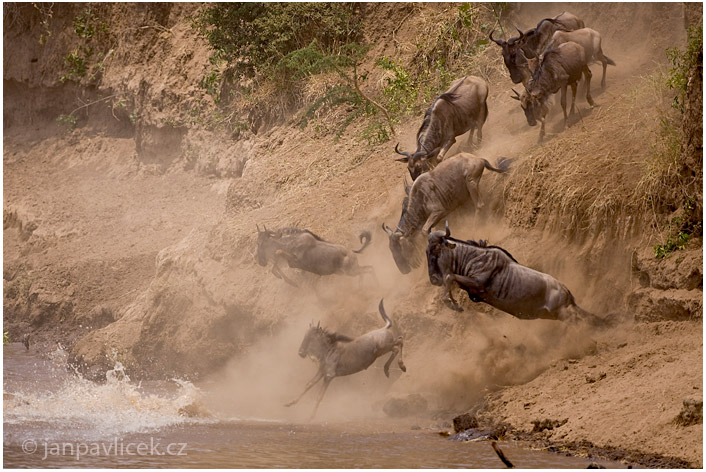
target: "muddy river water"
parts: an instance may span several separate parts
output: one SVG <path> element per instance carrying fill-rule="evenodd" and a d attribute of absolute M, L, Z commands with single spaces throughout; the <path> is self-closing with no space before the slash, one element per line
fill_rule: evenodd
<path fill-rule="evenodd" d="M 104 467 L 151 468 L 156 467 L 337 468 L 502 468 L 488 441 L 458 442 L 439 437 L 438 430 L 413 420 L 395 421 L 379 417 L 366 420 L 300 423 L 274 419 L 240 418 L 216 415 L 201 415 L 194 407 L 207 392 L 187 381 L 143 383 L 131 382 L 124 374 L 119 364 L 109 373 L 107 382 L 99 384 L 87 381 L 65 369 L 65 352 L 59 349 L 49 357 L 40 357 L 17 342 L 4 346 L 3 375 L 4 466 L 12 468 L 77 467 L 96 468 Z M 588 459 L 558 455 L 545 451 L 532 450 L 521 444 L 509 441 L 500 443 L 505 455 L 521 468 L 586 468 Z M 620 466 L 601 462 L 607 466 Z"/>

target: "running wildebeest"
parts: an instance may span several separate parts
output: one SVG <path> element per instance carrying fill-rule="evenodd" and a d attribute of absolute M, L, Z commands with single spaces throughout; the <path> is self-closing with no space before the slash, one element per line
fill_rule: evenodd
<path fill-rule="evenodd" d="M 350 250 L 341 245 L 327 242 L 309 230 L 296 228 L 284 228 L 277 231 L 270 231 L 265 228 L 261 231 L 258 226 L 258 238 L 257 259 L 259 264 L 263 267 L 267 265 L 268 260 L 273 260 L 272 273 L 277 277 L 292 285 L 298 286 L 284 274 L 279 266 L 280 260 L 288 263 L 289 267 L 299 269 L 319 275 L 341 274 L 353 276 L 360 276 L 366 273 L 370 273 L 374 275 L 372 266 L 359 266 L 356 255 L 360 253 L 371 243 L 371 235 L 369 231 L 365 231 L 360 234 L 360 239 L 363 244 L 359 250 Z"/>
<path fill-rule="evenodd" d="M 504 62 L 509 72 L 513 83 L 523 83 L 526 87 L 531 75 L 527 69 L 527 63 L 523 58 L 531 59 L 541 56 L 555 31 L 571 31 L 584 27 L 584 22 L 570 13 L 564 12 L 553 18 L 546 18 L 540 21 L 535 28 L 523 32 L 516 27 L 520 35 L 506 40 L 493 38 L 494 29 L 490 33 L 489 38 L 501 47 Z"/>
<path fill-rule="evenodd" d="M 419 264 L 416 247 L 414 241 L 420 229 L 425 235 L 435 225 L 450 213 L 470 199 L 477 209 L 482 208 L 483 204 L 480 197 L 479 186 L 480 179 L 485 169 L 500 173 L 507 173 L 511 160 L 506 158 L 499 159 L 495 168 L 485 159 L 477 157 L 469 153 L 460 153 L 440 163 L 437 167 L 421 176 L 405 189 L 407 194 L 403 201 L 401 216 L 397 227 L 394 231 L 383 223 L 382 227 L 389 235 L 389 246 L 399 270 L 404 274 L 408 273 Z"/>
<path fill-rule="evenodd" d="M 571 85 L 572 93 L 571 115 L 575 110 L 575 101 L 578 82 L 583 74 L 586 81 L 586 100 L 590 105 L 594 106 L 590 91 L 591 72 L 588 66 L 586 55 L 582 46 L 573 42 L 567 42 L 545 52 L 526 89 L 521 96 L 515 89 L 513 98 L 519 100 L 529 125 L 535 126 L 537 121 L 541 122 L 539 141 L 541 143 L 545 134 L 545 121 L 548 110 L 548 99 L 555 93 L 561 89 L 561 103 L 564 115 L 564 127 L 566 127 L 568 118 L 566 110 L 566 88 Z"/>
<path fill-rule="evenodd" d="M 486 101 L 488 93 L 488 85 L 483 79 L 472 76 L 467 76 L 453 82 L 449 90 L 435 99 L 431 106 L 426 110 L 422 124 L 417 134 L 417 148 L 414 153 L 398 150 L 399 142 L 395 148 L 395 152 L 406 157 L 396 159 L 396 161 L 407 163 L 410 175 L 414 181 L 423 173 L 434 167 L 441 161 L 450 148 L 456 141 L 456 137 L 470 130 L 468 138 L 468 146 L 472 145 L 474 129 L 477 133 L 477 141 L 479 145 L 482 140 L 482 127 L 486 120 L 488 112 Z"/>
<path fill-rule="evenodd" d="M 600 33 L 590 28 L 582 28 L 570 32 L 562 31 L 556 31 L 548 44 L 547 49 L 554 49 L 559 45 L 571 41 L 577 43 L 583 47 L 586 57 L 587 63 L 596 62 L 601 62 L 603 69 L 601 87 L 605 89 L 606 81 L 606 75 L 607 65 L 611 65 L 616 66 L 615 62 L 603 54 L 602 47 L 602 41 Z"/>
<path fill-rule="evenodd" d="M 335 377 L 346 376 L 365 370 L 379 357 L 391 352 L 392 354 L 385 364 L 384 373 L 389 379 L 389 368 L 394 359 L 399 355 L 398 365 L 402 372 L 407 372 L 402 357 L 403 337 L 386 313 L 381 299 L 379 306 L 379 312 L 386 323 L 384 327 L 367 333 L 354 339 L 334 332 L 330 332 L 318 325 L 311 324 L 303 340 L 299 350 L 299 355 L 303 358 L 310 357 L 318 363 L 318 370 L 314 377 L 308 382 L 303 392 L 294 400 L 286 404 L 287 407 L 295 404 L 317 383 L 323 379 L 323 385 L 318 397 L 311 417 L 313 418 L 324 395 L 330 383 Z"/>
<path fill-rule="evenodd" d="M 485 303 L 521 319 L 549 319 L 562 321 L 579 318 L 597 325 L 603 323 L 600 318 L 582 309 L 576 304 L 573 296 L 566 286 L 551 276 L 519 264 L 509 252 L 499 246 L 490 246 L 484 241 L 464 241 L 452 237 L 447 222 L 445 231 L 434 231 L 428 236 L 427 257 L 429 278 L 433 285 L 444 287 L 444 302 L 451 308 L 457 311 L 463 311 L 462 307 L 454 300 L 451 291 L 455 283 L 466 292 L 472 301 Z"/>

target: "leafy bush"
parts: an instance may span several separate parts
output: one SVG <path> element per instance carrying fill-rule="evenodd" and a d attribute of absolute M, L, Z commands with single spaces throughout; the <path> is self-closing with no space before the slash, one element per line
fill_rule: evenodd
<path fill-rule="evenodd" d="M 688 39 L 686 49 L 683 51 L 678 48 L 667 48 L 666 53 L 672 65 L 667 82 L 669 87 L 677 90 L 678 94 L 674 99 L 673 107 L 684 113 L 684 99 L 687 89 L 688 74 L 693 67 L 702 63 L 703 47 L 703 29 L 702 25 L 692 25 L 687 29 Z"/>
<path fill-rule="evenodd" d="M 353 3 L 292 3 L 234 2 L 210 4 L 195 20 L 194 25 L 208 41 L 218 59 L 226 61 L 237 79 L 259 75 L 271 77 L 279 70 L 277 66 L 283 58 L 298 50 L 306 48 L 315 40 L 326 53 L 338 53 L 342 46 L 358 39 L 361 28 L 360 16 L 356 14 L 358 7 Z"/>

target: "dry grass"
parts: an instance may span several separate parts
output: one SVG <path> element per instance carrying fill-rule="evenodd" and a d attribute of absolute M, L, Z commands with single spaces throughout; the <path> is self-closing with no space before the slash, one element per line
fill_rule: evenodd
<path fill-rule="evenodd" d="M 560 135 L 541 146 L 533 148 L 525 159 L 518 163 L 505 188 L 505 193 L 512 223 L 527 227 L 538 226 L 560 233 L 569 240 L 578 240 L 603 233 L 612 238 L 628 239 L 644 232 L 648 237 L 661 227 L 664 220 L 665 202 L 674 202 L 678 187 L 679 136 L 664 134 L 664 124 L 674 119 L 666 94 L 663 75 L 659 72 L 652 76 L 641 79 L 631 91 L 602 102 L 607 105 L 593 109 L 589 127 L 582 119 Z"/>

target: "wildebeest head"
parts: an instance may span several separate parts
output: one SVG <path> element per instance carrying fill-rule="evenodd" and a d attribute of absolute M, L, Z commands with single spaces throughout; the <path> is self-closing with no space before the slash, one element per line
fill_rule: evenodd
<path fill-rule="evenodd" d="M 445 231 L 434 231 L 429 233 L 428 238 L 428 243 L 426 251 L 428 266 L 428 272 L 430 281 L 433 285 L 440 286 L 443 284 L 444 271 L 440 264 L 439 259 L 443 251 L 455 248 L 455 243 L 449 240 L 450 234 L 450 230 L 447 221 Z"/>
<path fill-rule="evenodd" d="M 260 230 L 258 225 L 256 225 L 258 232 L 257 262 L 262 266 L 266 266 L 268 259 L 275 250 L 271 243 L 275 234 L 274 232 L 268 230 L 263 226 L 264 230 Z"/>
<path fill-rule="evenodd" d="M 317 360 L 324 358 L 325 354 L 324 350 L 327 343 L 324 342 L 325 338 L 329 336 L 329 333 L 317 323 L 316 325 L 312 322 L 309 327 L 300 346 L 298 353 L 300 357 L 304 358 L 309 357 Z"/>
<path fill-rule="evenodd" d="M 524 56 L 521 56 L 521 44 L 524 37 L 524 33 L 518 29 L 520 36 L 508 39 L 507 41 L 500 39 L 495 39 L 493 36 L 494 29 L 490 34 L 490 39 L 502 48 L 502 53 L 504 62 L 510 74 L 511 79 L 513 83 L 521 83 L 525 77 L 523 68 L 526 63 L 522 60 Z"/>
<path fill-rule="evenodd" d="M 395 148 L 395 152 L 406 157 L 394 159 L 399 162 L 407 163 L 409 173 L 413 180 L 414 180 L 425 172 L 432 170 L 431 161 L 439 152 L 441 148 L 440 146 L 430 152 L 425 151 L 423 148 L 419 149 L 413 153 L 399 150 L 399 142 Z"/>
<path fill-rule="evenodd" d="M 513 98 L 519 101 L 524 112 L 528 123 L 531 126 L 535 126 L 537 122 L 543 120 L 548 111 L 547 100 L 549 96 L 541 90 L 525 91 L 520 95 L 516 90 L 512 89 L 514 93 Z"/>
<path fill-rule="evenodd" d="M 396 265 L 402 274 L 408 274 L 413 268 L 418 266 L 415 253 L 415 247 L 411 237 L 404 235 L 401 231 L 397 230 L 394 231 L 383 223 L 382 227 L 388 235 L 389 239 L 389 247 Z"/>

